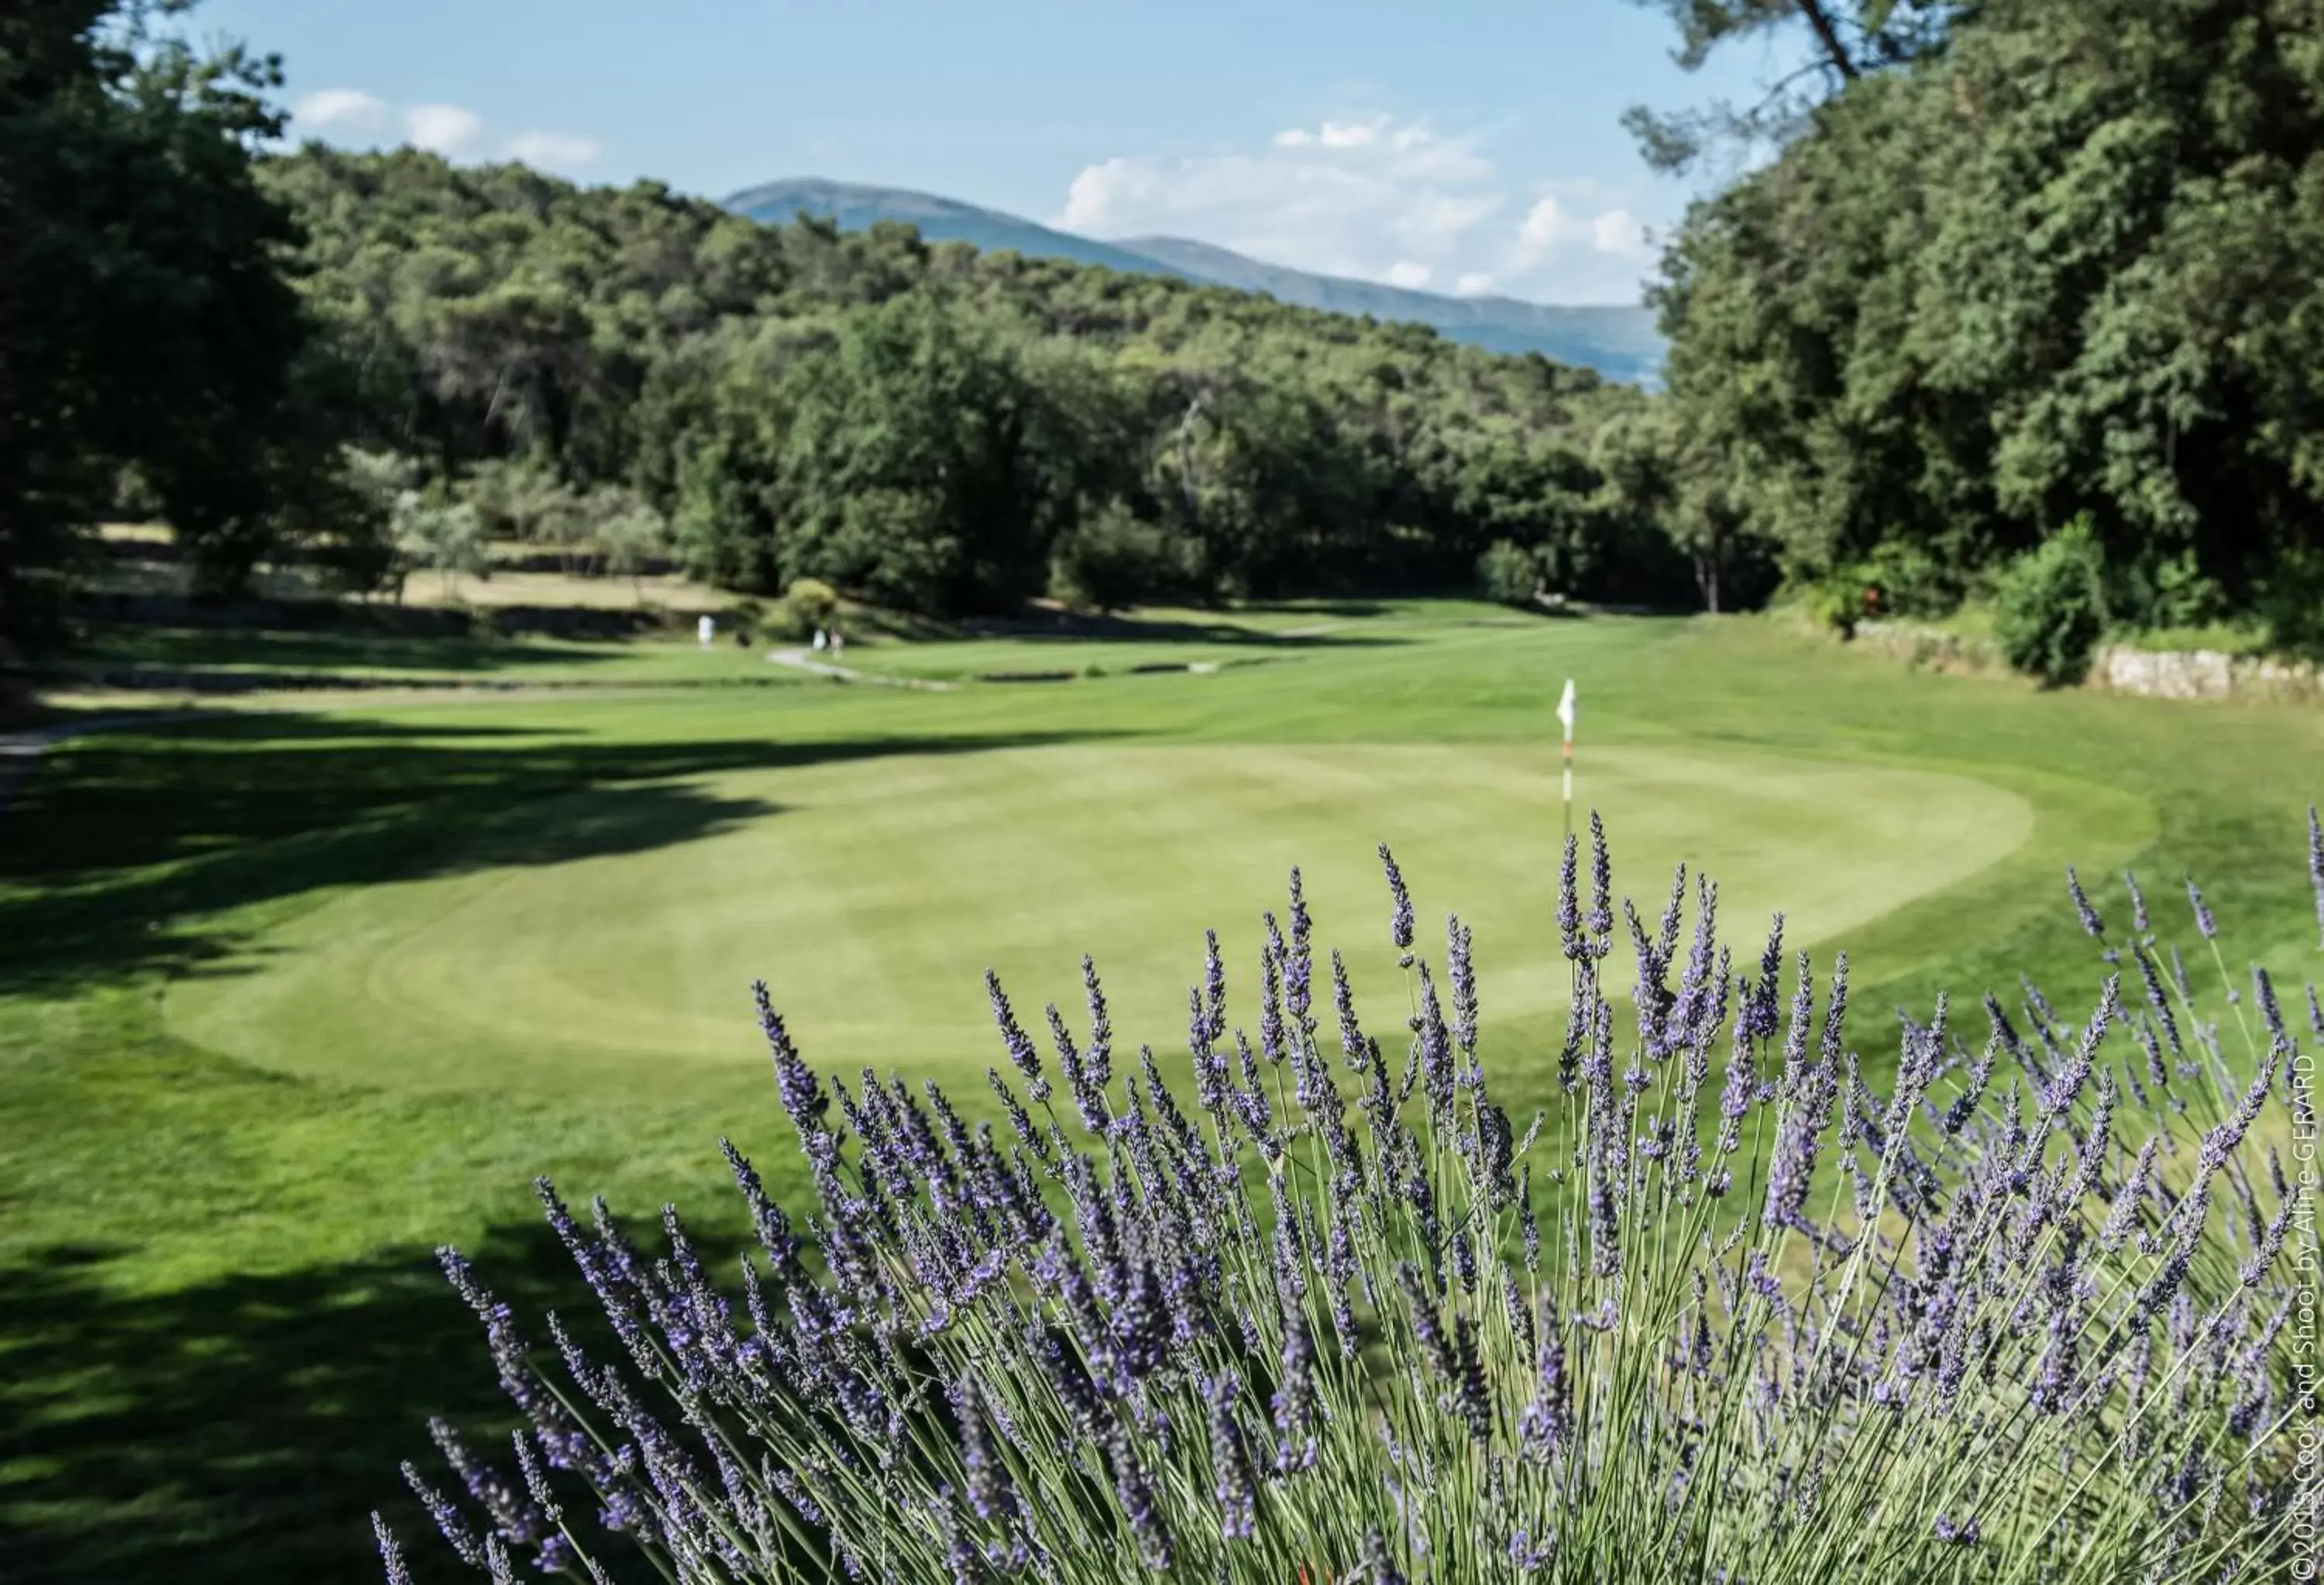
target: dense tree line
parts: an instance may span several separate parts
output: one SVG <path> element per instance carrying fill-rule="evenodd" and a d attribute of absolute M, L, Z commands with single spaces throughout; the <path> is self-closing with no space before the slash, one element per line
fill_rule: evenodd
<path fill-rule="evenodd" d="M 425 154 L 351 155 L 312 148 L 267 164 L 263 179 L 301 225 L 300 287 L 349 377 L 363 445 L 409 454 L 450 487 L 514 458 L 581 492 L 617 484 L 651 503 L 696 570 L 733 587 L 762 590 L 812 576 L 902 607 L 938 613 L 1004 609 L 1049 587 L 1100 605 L 1161 594 L 1197 596 L 1466 584 L 1487 547 L 1507 539 L 1570 593 L 1646 599 L 1683 597 L 1690 569 L 1631 499 L 1609 489 L 1594 451 L 1608 425 L 1642 400 L 1583 371 L 1455 346 L 1428 331 L 1310 312 L 1221 290 L 923 241 L 903 226 L 845 234 L 810 220 L 766 227 L 657 187 L 581 189 L 518 167 L 456 169 Z"/>
<path fill-rule="evenodd" d="M 1694 41 L 1762 14 L 1911 23 L 1886 49 L 1843 55 L 1772 160 L 1695 208 L 1669 253 L 1659 303 L 1670 338 L 1667 477 L 1679 533 L 1720 531 L 1767 545 L 1796 583 L 1883 584 L 1894 602 L 1938 608 L 2025 562 L 2022 593 L 2068 602 L 2079 623 L 2176 625 L 2256 612 L 2285 640 L 2314 640 L 2324 583 L 2324 10 L 2309 0 L 1985 0 L 1974 6 L 1821 5 L 1718 0 Z M 1700 117 L 1665 141 L 1672 158 L 1692 154 Z"/>

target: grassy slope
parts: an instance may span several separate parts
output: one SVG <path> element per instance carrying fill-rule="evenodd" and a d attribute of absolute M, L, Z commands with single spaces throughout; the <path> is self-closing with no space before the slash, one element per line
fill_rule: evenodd
<path fill-rule="evenodd" d="M 943 696 L 809 686 L 760 696 L 295 709 L 238 716 L 225 727 L 74 743 L 19 794 L 0 839 L 0 1545 L 13 1580 L 312 1580 L 360 1568 L 363 1508 L 393 1495 L 393 1460 L 423 1446 L 422 1414 L 489 1403 L 466 1317 L 427 1271 L 425 1247 L 442 1239 L 476 1247 L 520 1299 L 560 1293 L 558 1261 L 534 1231 L 524 1180 L 540 1167 L 641 1212 L 671 1198 L 733 1233 L 710 1143 L 722 1129 L 779 1168 L 782 1124 L 763 1090 L 649 1083 L 626 1093 L 510 1092 L 485 1099 L 403 1089 L 350 1063 L 339 1077 L 280 1076 L 216 1056 L 169 1031 L 164 982 L 216 969 L 265 932 L 326 918 L 331 896 L 409 875 L 540 874 L 576 855 L 661 854 L 680 865 L 741 815 L 721 779 L 780 779 L 794 761 L 852 744 L 853 775 L 881 775 L 883 753 L 976 743 L 1170 746 L 1450 744 L 1416 787 L 1391 777 L 1385 790 L 1429 808 L 1549 728 L 1547 706 L 1569 669 L 1584 679 L 1585 751 L 1755 760 L 1770 754 L 1973 778 L 2031 813 L 2024 842 L 1968 879 L 1846 935 L 1858 959 L 1864 1047 L 1882 1049 L 1879 1009 L 1936 986 L 2008 988 L 2022 965 L 2069 995 L 2088 990 L 2090 959 L 2058 899 L 2058 865 L 2141 863 L 2162 892 L 2182 866 L 2202 875 L 2241 954 L 2301 974 L 2313 940 L 2298 861 L 2300 814 L 2324 767 L 2324 717 L 2284 710 L 2188 707 L 1914 675 L 1755 625 L 1505 621 L 1466 607 L 1358 622 L 1270 663 L 1213 675 L 971 688 Z M 1241 931 L 1272 891 L 1195 897 L 1205 918 Z M 1379 923 L 1352 889 L 1321 921 L 1327 936 L 1364 941 Z M 1363 821 L 1323 827 L 1312 863 L 1340 870 Z M 1716 784 L 1700 795 L 1705 843 L 1735 828 Z M 1547 895 L 1535 852 L 1517 852 L 1508 879 L 1526 898 Z M 1772 823 L 1757 816 L 1721 858 L 1746 866 Z M 1807 891 L 1831 884 L 1811 862 L 1775 854 Z M 1815 835 L 1828 811 L 1801 806 L 1787 836 Z M 542 799 L 578 800 L 589 819 L 544 818 Z M 1662 878 L 1628 866 L 1627 886 L 1654 895 Z"/>

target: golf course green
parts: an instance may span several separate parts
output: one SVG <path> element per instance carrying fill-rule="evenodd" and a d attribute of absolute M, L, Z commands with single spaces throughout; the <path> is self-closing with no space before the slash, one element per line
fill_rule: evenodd
<path fill-rule="evenodd" d="M 2203 880 L 2232 969 L 2262 961 L 2292 986 L 2312 976 L 2316 941 L 2303 863 L 2305 807 L 2324 785 L 2324 714 L 2289 707 L 2186 705 L 1919 672 L 1764 620 L 1550 619 L 1470 604 L 1419 602 L 1174 615 L 1123 624 L 1119 636 L 851 646 L 850 667 L 957 684 L 945 691 L 687 670 L 648 644 L 552 662 L 604 686 L 494 695 L 300 693 L 72 738 L 9 792 L 0 824 L 0 1549 L 12 1580 L 285 1580 L 354 1577 L 371 1507 L 396 1504 L 394 1462 L 424 1448 L 426 1412 L 490 1413 L 493 1386 L 428 1251 L 457 1242 L 524 1304 L 570 1303 L 569 1276 L 528 1203 L 537 1171 L 643 1216 L 676 1202 L 713 1246 L 744 1230 L 713 1142 L 731 1133 L 787 1194 L 798 1184 L 750 1012 L 749 982 L 765 978 L 811 1060 L 940 1080 L 982 1110 L 984 1067 L 1000 1059 L 981 977 L 996 968 L 1029 1026 L 1053 999 L 1079 1019 L 1080 954 L 1096 958 L 1122 1044 L 1148 1041 L 1175 1073 L 1204 928 L 1219 930 L 1238 999 L 1253 977 L 1260 917 L 1302 866 L 1321 944 L 1344 949 L 1370 1028 L 1391 1036 L 1406 1012 L 1373 846 L 1395 846 L 1434 953 L 1449 909 L 1474 928 L 1489 1064 L 1513 1100 L 1546 1102 L 1563 979 L 1554 921 L 1561 816 L 1555 698 L 1569 676 L 1580 689 L 1578 810 L 1604 812 L 1622 890 L 1658 915 L 1675 862 L 1718 879 L 1729 936 L 1754 943 L 1775 908 L 1820 968 L 1843 945 L 1854 964 L 1852 1040 L 1871 1067 L 1894 1061 L 1894 1009 L 2017 991 L 2022 970 L 2063 1003 L 2094 997 L 2104 971 L 2063 898 L 2069 862 L 2119 912 L 2111 874 L 2135 866 L 2162 911 L 2183 872 Z"/>
<path fill-rule="evenodd" d="M 1259 907 L 1304 860 L 1309 901 L 1361 983 L 1397 984 L 1373 843 L 1388 839 L 1435 912 L 1457 908 L 1480 937 L 1480 995 L 1499 1020 L 1540 1020 L 1559 1005 L 1566 976 L 1551 921 L 1561 839 L 1557 750 L 1529 745 L 1065 746 L 717 774 L 698 790 L 766 813 L 685 845 L 511 870 L 487 867 L 351 891 L 251 940 L 245 953 L 170 991 L 170 1028 L 193 1043 L 271 1067 L 360 1082 L 613 1094 L 685 1087 L 718 1070 L 758 1073 L 762 1055 L 745 988 L 763 974 L 803 1048 L 837 1065 L 881 1065 L 972 1083 L 1000 1055 L 982 982 L 988 965 L 1027 1003 L 1077 1004 L 1084 950 L 1111 982 L 1120 1037 L 1171 1051 L 1184 1033 L 1184 985 L 1198 977 L 1204 927 L 1218 925 L 1231 964 L 1257 963 Z M 2033 813 L 2020 796 L 1965 777 L 1715 750 L 1612 748 L 1595 757 L 1588 784 L 1643 876 L 1688 857 L 1717 872 L 1731 918 L 1748 923 L 1786 906 L 1797 945 L 1824 941 L 2007 857 L 2032 831 Z M 540 821 L 587 820 L 593 793 L 541 805 Z"/>

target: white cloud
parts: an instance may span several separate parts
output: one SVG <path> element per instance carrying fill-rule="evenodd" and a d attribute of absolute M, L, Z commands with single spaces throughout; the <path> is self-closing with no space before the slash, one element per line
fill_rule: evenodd
<path fill-rule="evenodd" d="M 1336 123 L 1325 121 L 1314 130 L 1296 127 L 1277 134 L 1273 141 L 1277 146 L 1290 148 L 1316 147 L 1339 149 L 1368 147 L 1379 143 L 1391 124 L 1387 117 L 1377 117 L 1362 122 Z"/>
<path fill-rule="evenodd" d="M 471 152 L 481 143 L 486 127 L 483 116 L 464 106 L 447 104 L 419 104 L 406 106 L 401 115 L 408 141 L 415 147 L 451 157 Z"/>
<path fill-rule="evenodd" d="M 357 134 L 384 130 L 391 118 L 390 107 L 383 101 L 363 91 L 347 88 L 332 88 L 311 93 L 298 100 L 292 108 L 293 124 L 318 134 L 333 132 Z"/>
<path fill-rule="evenodd" d="M 1465 295 L 1494 290 L 1550 301 L 1634 300 L 1653 256 L 1643 228 L 1621 194 L 1575 182 L 1535 184 L 1530 205 L 1500 168 L 1482 135 L 1439 128 L 1428 120 L 1371 115 L 1279 130 L 1263 147 L 1185 157 L 1125 153 L 1086 166 L 1074 177 L 1055 223 L 1066 229 L 1112 238 L 1157 233 L 1188 235 L 1285 266 L 1416 288 L 1441 281 Z"/>
<path fill-rule="evenodd" d="M 587 137 L 546 132 L 533 131 L 516 134 L 506 141 L 503 151 L 507 157 L 549 170 L 563 170 L 589 166 L 598 159 L 603 149 L 597 141 Z"/>
<path fill-rule="evenodd" d="M 392 103 L 362 90 L 340 88 L 307 94 L 293 106 L 292 121 L 296 132 L 334 143 L 368 148 L 396 140 L 451 159 L 505 159 L 567 172 L 594 164 L 602 154 L 602 144 L 588 136 L 538 129 L 502 133 L 473 108 L 450 103 Z"/>
<path fill-rule="evenodd" d="M 1592 242 L 1600 253 L 1621 254 L 1643 253 L 1648 251 L 1648 242 L 1644 227 L 1627 209 L 1618 207 L 1599 214 L 1591 222 Z"/>

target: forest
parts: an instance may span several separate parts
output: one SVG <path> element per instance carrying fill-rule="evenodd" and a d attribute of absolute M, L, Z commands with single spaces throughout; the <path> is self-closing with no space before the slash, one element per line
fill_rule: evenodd
<path fill-rule="evenodd" d="M 422 487 L 474 505 L 486 532 L 645 513 L 693 570 L 728 587 L 758 591 L 811 576 L 899 609 L 937 615 L 1003 611 L 1047 591 L 1100 607 L 1164 594 L 1199 598 L 1467 584 L 1486 548 L 1506 539 L 1541 558 L 1546 577 L 1575 593 L 1679 601 L 1692 595 L 1693 570 L 1646 514 L 1609 487 L 1598 451 L 1643 396 L 1536 357 L 1496 357 L 1427 331 L 1306 311 L 1242 293 L 921 240 L 901 225 L 845 234 L 810 219 L 767 227 L 653 185 L 583 190 L 516 166 L 459 170 L 417 152 L 357 156 L 312 148 L 263 165 L 258 179 L 304 232 L 296 271 L 352 447 L 403 459 Z"/>
<path fill-rule="evenodd" d="M 2314 644 L 2324 567 L 2324 299 L 2313 263 L 2324 235 L 2324 7 L 2305 0 L 1665 0 L 1683 63 L 1804 22 L 1806 64 L 1760 105 L 1632 114 L 1652 162 L 1736 171 L 1689 210 L 1649 291 L 1672 346 L 1664 392 L 1213 288 L 924 242 L 905 226 L 758 226 L 657 184 L 582 189 L 519 166 L 456 167 L 421 152 L 285 152 L 274 62 L 237 51 L 205 56 L 159 26 L 170 7 L 49 0 L 0 21 L 0 626 L 21 646 L 52 630 L 93 522 L 136 515 L 172 523 L 206 590 L 230 594 L 269 559 L 319 564 L 349 592 L 392 594 L 415 567 L 470 563 L 492 536 L 531 538 L 608 570 L 669 558 L 728 589 L 764 593 L 814 577 L 870 602 L 935 616 L 1005 612 L 1045 594 L 1081 606 L 1397 588 L 1733 609 L 1790 596 L 1844 630 L 1866 613 L 1942 617 L 1966 600 L 1992 603 L 2013 659 L 2062 677 L 2104 631 L 2241 621 L 2287 648 Z M 118 181 L 77 180 L 100 154 Z"/>

